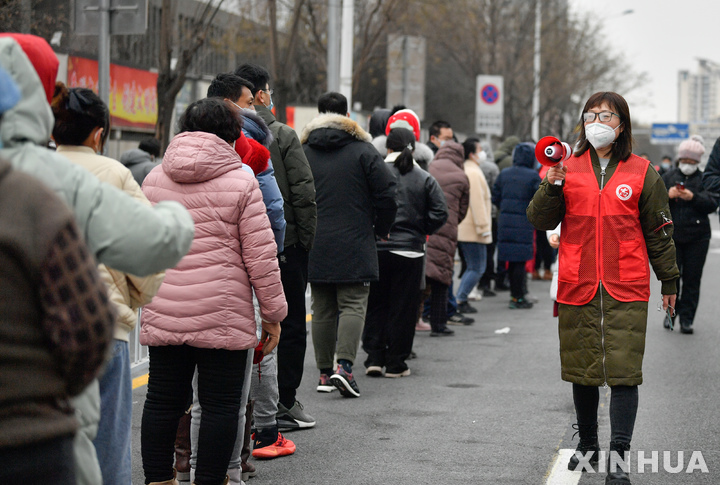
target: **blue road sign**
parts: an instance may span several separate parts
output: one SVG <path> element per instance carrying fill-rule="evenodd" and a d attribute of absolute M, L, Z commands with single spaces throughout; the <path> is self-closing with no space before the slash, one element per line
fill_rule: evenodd
<path fill-rule="evenodd" d="M 685 123 L 674 124 L 672 123 L 653 123 L 651 130 L 651 143 L 656 144 L 668 143 L 671 144 L 678 143 L 688 138 L 689 138 L 689 124 Z"/>

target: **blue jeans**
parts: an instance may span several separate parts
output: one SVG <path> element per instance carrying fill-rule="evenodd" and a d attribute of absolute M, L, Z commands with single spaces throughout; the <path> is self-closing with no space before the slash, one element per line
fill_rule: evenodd
<path fill-rule="evenodd" d="M 486 245 L 480 243 L 468 242 L 458 242 L 461 248 L 467 265 L 467 268 L 462 277 L 458 288 L 457 297 L 457 302 L 467 302 L 469 294 L 479 281 L 485 271 L 486 265 Z"/>
<path fill-rule="evenodd" d="M 131 448 L 132 401 L 132 381 L 129 357 L 128 342 L 120 340 L 114 340 L 113 355 L 99 379 L 100 395 L 100 418 L 97 435 L 93 441 L 102 473 L 104 484 L 132 485 Z"/>

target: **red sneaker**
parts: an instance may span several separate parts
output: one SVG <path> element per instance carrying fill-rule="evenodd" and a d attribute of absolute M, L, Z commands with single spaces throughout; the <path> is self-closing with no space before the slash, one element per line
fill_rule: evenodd
<path fill-rule="evenodd" d="M 252 456 L 261 459 L 270 459 L 288 455 L 295 453 L 296 449 L 296 445 L 291 441 L 283 437 L 281 433 L 278 433 L 277 441 L 271 445 L 261 447 L 257 448 L 252 451 Z"/>

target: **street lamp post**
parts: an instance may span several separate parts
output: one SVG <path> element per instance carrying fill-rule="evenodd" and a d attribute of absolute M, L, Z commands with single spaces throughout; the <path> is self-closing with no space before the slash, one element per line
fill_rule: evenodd
<path fill-rule="evenodd" d="M 533 141 L 537 142 L 539 139 L 539 117 L 540 95 L 540 66 L 541 44 L 541 0 L 536 0 L 535 38 L 534 47 L 534 85 L 532 109 L 532 125 L 531 134 Z"/>

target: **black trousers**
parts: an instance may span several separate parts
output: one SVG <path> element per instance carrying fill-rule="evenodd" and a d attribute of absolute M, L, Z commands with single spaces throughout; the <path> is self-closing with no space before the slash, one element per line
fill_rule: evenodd
<path fill-rule="evenodd" d="M 198 397 L 203 411 L 198 440 L 196 485 L 214 485 L 223 483 L 236 440 L 240 407 L 247 355 L 247 350 L 202 349 L 184 345 L 173 346 L 149 347 L 149 377 L 141 427 L 141 452 L 146 483 L 167 481 L 173 478 L 174 443 L 180 417 L 186 413 L 188 400 L 192 398 L 192 381 L 196 366 L 198 373 Z"/>
<path fill-rule="evenodd" d="M 384 366 L 388 372 L 399 373 L 407 369 L 406 361 L 412 349 L 417 319 L 416 314 L 421 298 L 420 285 L 425 258 L 408 258 L 386 251 L 378 251 L 379 281 L 371 283 L 363 337 L 363 349 L 369 354 L 365 363 L 366 367 L 370 365 Z"/>
<path fill-rule="evenodd" d="M 76 485 L 75 470 L 75 458 L 73 452 L 73 436 L 71 435 L 19 447 L 0 449 L 0 458 L 2 465 L 0 469 L 0 480 L 4 483 L 14 483 L 30 485 L 52 484 L 65 485 Z"/>
<path fill-rule="evenodd" d="M 679 317 L 681 323 L 692 326 L 699 301 L 702 274 L 709 246 L 709 240 L 702 240 L 685 243 L 679 243 L 675 241 L 677 265 L 680 271 L 680 278 L 678 281 L 678 296 L 676 304 L 676 312 Z"/>
<path fill-rule="evenodd" d="M 525 268 L 526 264 L 525 262 L 509 262 L 508 275 L 509 275 L 511 296 L 516 299 L 523 298 L 525 294 L 526 272 Z"/>
<path fill-rule="evenodd" d="M 426 279 L 426 283 L 430 288 L 430 322 L 433 332 L 439 332 L 446 328 L 448 316 L 447 307 L 449 286 L 431 278 L 427 277 Z"/>
<path fill-rule="evenodd" d="M 299 387 L 302 379 L 307 342 L 307 332 L 305 294 L 308 276 L 308 252 L 298 245 L 294 245 L 286 248 L 279 256 L 279 264 L 283 289 L 288 305 L 288 315 L 281 323 L 281 334 L 277 349 L 277 373 L 279 400 L 289 410 L 294 404 L 296 396 L 296 391 Z"/>
<path fill-rule="evenodd" d="M 629 444 L 632 438 L 638 407 L 638 386 L 612 386 L 611 391 L 610 416 L 611 428 L 611 440 Z M 584 386 L 577 384 L 573 384 L 573 397 L 578 425 L 597 425 L 598 419 L 599 388 L 592 386 Z"/>
<path fill-rule="evenodd" d="M 492 243 L 487 246 L 486 269 L 478 284 L 478 287 L 484 289 L 492 289 L 490 282 L 496 279 L 497 275 L 496 270 L 495 255 L 497 244 L 497 235 L 498 231 L 497 222 L 497 218 L 492 218 Z"/>

